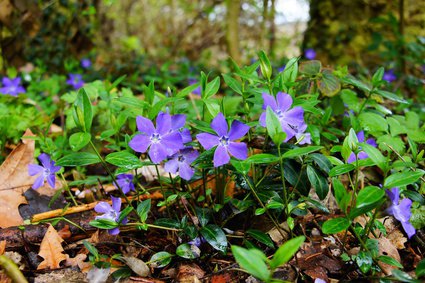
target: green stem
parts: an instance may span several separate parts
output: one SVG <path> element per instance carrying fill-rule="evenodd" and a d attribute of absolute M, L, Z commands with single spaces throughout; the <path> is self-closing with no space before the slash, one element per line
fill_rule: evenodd
<path fill-rule="evenodd" d="M 71 199 L 75 206 L 79 205 L 78 204 L 73 195 L 67 183 L 63 174 L 64 173 L 60 173 L 61 178 L 63 181 L 65 185 L 65 189 L 68 193 Z"/>
<path fill-rule="evenodd" d="M 282 194 L 285 207 L 285 213 L 286 217 L 289 217 L 289 209 L 288 196 L 287 194 L 285 181 L 284 174 L 283 159 L 281 153 L 280 145 L 277 146 L 278 150 L 279 159 L 281 175 L 282 185 Z"/>
<path fill-rule="evenodd" d="M 370 97 L 370 93 L 366 93 L 366 98 L 364 102 L 362 104 L 359 110 L 357 117 L 358 117 L 364 108 Z"/>
<path fill-rule="evenodd" d="M 168 227 L 151 224 L 143 223 L 136 222 L 138 223 L 129 223 L 124 226 L 136 226 L 145 225 L 150 228 L 161 229 L 170 231 L 179 232 L 184 231 L 181 229 Z"/>
<path fill-rule="evenodd" d="M 16 264 L 10 259 L 6 256 L 4 255 L 0 255 L 0 265 L 10 279 L 15 283 L 28 283 L 28 282 Z"/>

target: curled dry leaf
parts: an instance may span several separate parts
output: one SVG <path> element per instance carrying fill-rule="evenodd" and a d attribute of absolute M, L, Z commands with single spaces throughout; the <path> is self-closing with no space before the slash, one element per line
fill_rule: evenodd
<path fill-rule="evenodd" d="M 125 262 L 130 269 L 139 276 L 144 277 L 150 276 L 150 270 L 147 264 L 142 260 L 135 257 L 123 257 L 124 262 Z"/>
<path fill-rule="evenodd" d="M 60 268 L 60 264 L 62 261 L 67 259 L 67 255 L 63 254 L 63 249 L 61 245 L 63 239 L 59 235 L 52 225 L 50 225 L 41 243 L 40 248 L 39 256 L 40 256 L 44 259 L 37 268 L 37 270 L 49 268 L 47 269 L 55 269 Z"/>

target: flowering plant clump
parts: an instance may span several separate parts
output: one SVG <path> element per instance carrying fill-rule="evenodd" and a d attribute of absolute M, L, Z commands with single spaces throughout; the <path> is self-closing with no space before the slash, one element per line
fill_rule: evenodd
<path fill-rule="evenodd" d="M 3 77 L 2 80 L 2 85 L 3 85 L 0 89 L 0 93 L 3 94 L 7 95 L 16 96 L 21 93 L 25 93 L 26 92 L 24 87 L 21 84 L 21 78 L 17 77 L 17 78 L 12 79 L 5 77 Z"/>
<path fill-rule="evenodd" d="M 55 166 L 55 162 L 52 160 L 48 154 L 43 153 L 37 158 L 41 161 L 42 166 L 35 164 L 28 164 L 28 174 L 31 176 L 39 175 L 31 188 L 36 189 L 42 187 L 46 179 L 50 187 L 54 189 L 56 184 L 55 179 L 56 173 L 62 168 L 59 166 Z"/>
<path fill-rule="evenodd" d="M 211 122 L 211 127 L 216 133 L 216 135 L 208 133 L 202 133 L 197 135 L 196 137 L 200 144 L 207 150 L 208 150 L 216 146 L 214 153 L 214 167 L 218 167 L 228 163 L 230 161 L 230 157 L 229 153 L 236 158 L 243 160 L 247 158 L 248 154 L 248 149 L 246 143 L 235 141 L 246 135 L 249 130 L 249 127 L 243 123 L 236 120 L 233 121 L 229 130 L 227 122 L 223 114 L 219 113 Z"/>
<path fill-rule="evenodd" d="M 129 144 L 130 147 L 137 152 L 143 153 L 147 152 L 152 162 L 159 163 L 167 158 L 167 156 L 171 156 L 184 147 L 182 137 L 180 132 L 173 130 L 172 123 L 172 118 L 170 114 L 161 112 L 158 115 L 156 119 L 156 129 L 152 122 L 153 121 L 141 116 L 136 117 L 137 128 L 140 133 L 133 137 Z M 178 116 L 173 118 L 177 120 Z"/>
<path fill-rule="evenodd" d="M 118 223 L 120 217 L 121 203 L 121 199 L 116 197 L 111 196 L 112 202 L 112 207 L 109 203 L 105 202 L 99 202 L 94 208 L 97 213 L 103 213 L 103 215 L 97 216 L 96 215 L 96 220 L 101 219 L 105 219 Z M 108 233 L 111 235 L 115 235 L 119 234 L 120 231 L 118 227 L 112 229 L 108 229 Z M 127 220 L 129 219 L 125 218 L 121 221 L 121 224 L 125 224 L 129 221 Z"/>
<path fill-rule="evenodd" d="M 196 159 L 199 155 L 198 151 L 191 147 L 186 147 L 181 149 L 176 153 L 171 156 L 164 166 L 165 171 L 174 174 L 178 172 L 181 178 L 187 180 L 191 179 L 195 172 L 194 168 L 190 166 Z"/>

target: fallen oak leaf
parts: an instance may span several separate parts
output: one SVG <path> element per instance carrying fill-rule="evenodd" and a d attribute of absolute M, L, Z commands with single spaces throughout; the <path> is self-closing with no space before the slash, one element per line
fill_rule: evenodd
<path fill-rule="evenodd" d="M 60 268 L 60 263 L 70 257 L 63 253 L 64 251 L 61 244 L 64 240 L 62 239 L 52 225 L 50 225 L 41 243 L 40 247 L 40 251 L 38 255 L 42 257 L 45 260 L 41 262 L 37 268 L 37 270 L 49 268 L 47 269 L 55 269 Z"/>

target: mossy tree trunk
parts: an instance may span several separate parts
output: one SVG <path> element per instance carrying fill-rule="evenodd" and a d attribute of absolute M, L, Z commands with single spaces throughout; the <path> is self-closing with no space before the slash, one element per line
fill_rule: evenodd
<path fill-rule="evenodd" d="M 226 7 L 227 11 L 226 16 L 226 40 L 227 48 L 229 56 L 233 58 L 236 62 L 240 62 L 239 36 L 239 20 L 241 5 L 241 0 L 226 0 Z"/>

